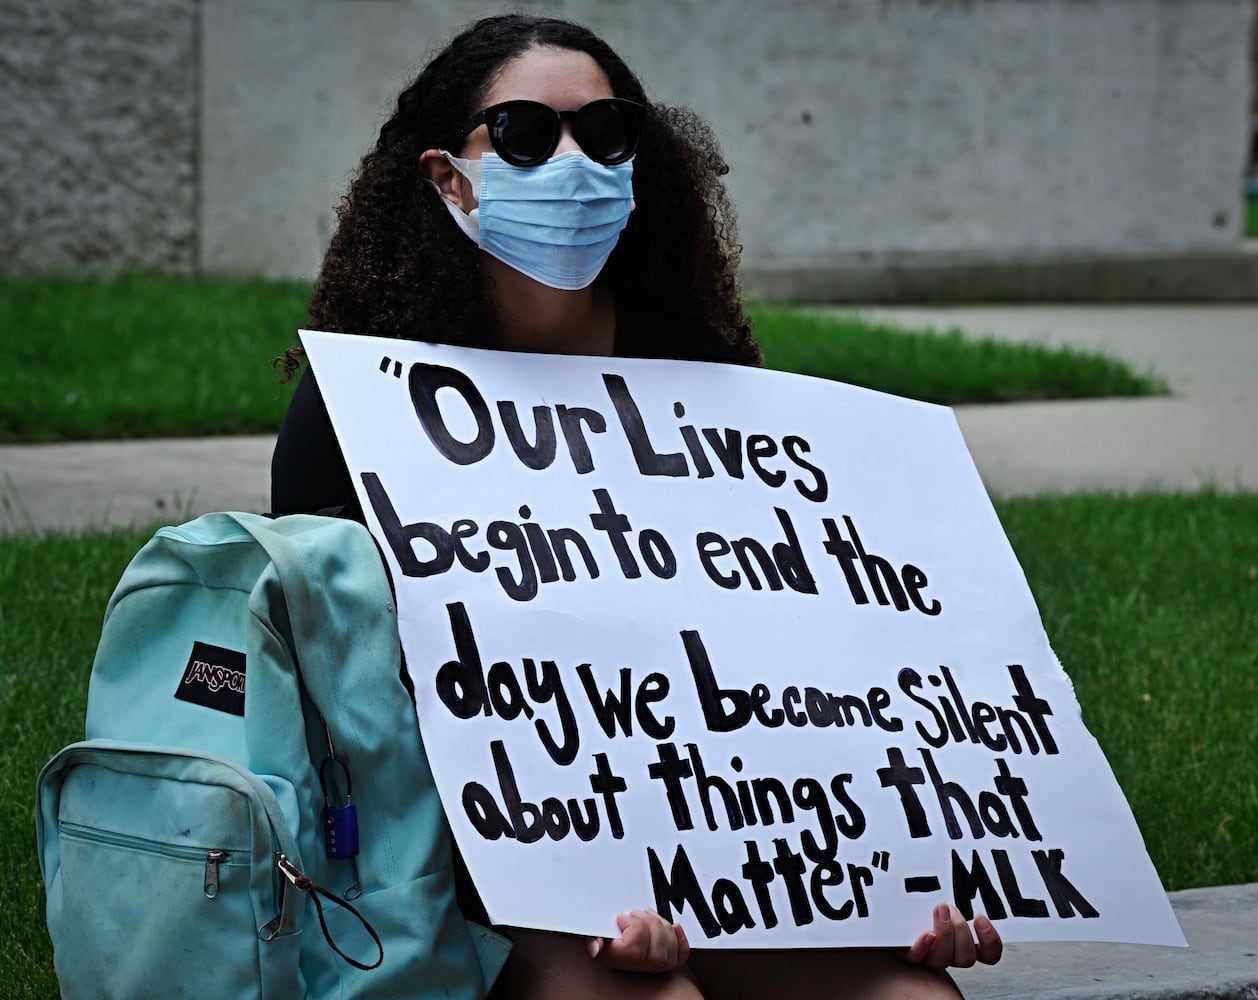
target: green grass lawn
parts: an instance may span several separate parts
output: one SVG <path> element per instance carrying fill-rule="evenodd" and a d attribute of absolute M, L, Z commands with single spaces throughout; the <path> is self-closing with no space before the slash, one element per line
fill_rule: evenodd
<path fill-rule="evenodd" d="M 1088 726 L 1100 741 L 1131 804 L 1167 889 L 1258 880 L 1258 727 L 1253 723 L 1258 677 L 1258 496 L 1179 496 L 1030 498 L 1005 501 L 997 507 L 1039 602 L 1050 639 L 1075 684 Z M 302 283 L 215 281 L 126 276 L 114 279 L 0 279 L 0 440 L 41 440 L 268 431 L 277 427 L 290 393 L 271 373 L 270 360 L 293 342 L 309 291 Z M 59 748 L 81 736 L 88 674 L 106 600 L 120 572 L 149 532 L 117 531 L 77 535 L 0 539 L 0 803 L 0 857 L 8 876 L 0 882 L 0 945 L 7 954 L 4 997 L 56 996 L 33 833 L 34 786 L 39 767 Z M 757 306 L 754 315 L 769 367 L 830 377 L 903 395 L 946 403 L 1163 391 L 1158 380 L 1138 377 L 1120 363 L 1081 354 L 967 340 L 959 334 L 908 334 L 849 319 Z"/>
<path fill-rule="evenodd" d="M 0 441 L 36 441 L 249 433 L 277 429 L 292 391 L 271 372 L 271 360 L 296 341 L 296 330 L 302 325 L 310 287 L 302 283 L 125 275 L 115 278 L 0 278 L 0 337 L 3 343 L 4 391 L 0 396 Z"/>
<path fill-rule="evenodd" d="M 1258 881 L 1258 495 L 1155 495 L 1127 498 L 1094 495 L 1009 500 L 996 505 L 1035 594 L 1053 647 L 1074 683 L 1087 725 L 1100 741 L 1133 809 L 1167 889 Z"/>
<path fill-rule="evenodd" d="M 956 330 L 944 332 L 908 331 L 892 326 L 872 323 L 857 316 L 825 314 L 777 307 L 753 309 L 756 336 L 764 351 L 766 367 L 839 380 L 901 396 L 947 405 L 1034 400 L 1145 395 L 1167 391 L 1158 378 L 1140 374 L 1106 356 L 1077 350 L 972 338 Z"/>
<path fill-rule="evenodd" d="M 1018 498 L 998 504 L 998 510 L 1037 599 L 1053 646 L 1074 682 L 1086 723 L 1102 745 L 1137 817 L 1152 857 L 1168 889 L 1258 880 L 1258 634 L 1258 496 L 1205 494 L 1185 496 Z M 7 874 L 0 884 L 0 945 L 7 956 L 6 997 L 55 996 L 33 833 L 34 784 L 40 766 L 61 746 L 81 736 L 87 679 L 104 606 L 117 577 L 148 532 L 117 532 L 0 540 L 0 778 L 0 860 Z"/>
<path fill-rule="evenodd" d="M 0 358 L 4 392 L 0 393 L 0 441 L 38 441 L 267 432 L 277 429 L 292 390 L 272 373 L 271 360 L 296 341 L 296 332 L 305 322 L 309 286 L 302 283 L 123 275 L 115 278 L 0 278 Z M 910 333 L 847 316 L 822 315 L 759 305 L 751 310 L 769 367 L 837 379 L 901 395 L 946 404 L 1006 400 L 1143 394 L 1166 391 L 1160 380 L 1138 375 L 1119 361 L 1075 351 L 967 339 L 959 333 Z"/>

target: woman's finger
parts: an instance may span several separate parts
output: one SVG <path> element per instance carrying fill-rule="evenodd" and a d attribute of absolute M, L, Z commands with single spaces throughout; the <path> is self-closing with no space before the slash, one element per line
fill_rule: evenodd
<path fill-rule="evenodd" d="M 947 904 L 939 904 L 933 911 L 934 923 L 933 934 L 934 940 L 924 964 L 937 969 L 946 968 L 953 962 L 955 931 L 951 916 L 951 907 Z"/>
<path fill-rule="evenodd" d="M 686 964 L 689 958 L 690 948 L 686 934 L 683 927 L 679 924 L 673 924 L 672 927 L 676 943 L 675 967 L 678 968 Z"/>
<path fill-rule="evenodd" d="M 963 914 L 954 905 L 949 905 L 949 917 L 953 930 L 953 952 L 950 965 L 955 967 L 964 968 L 972 967 L 976 961 L 977 953 L 975 944 L 969 924 Z"/>
<path fill-rule="evenodd" d="M 919 936 L 913 943 L 905 954 L 905 960 L 912 964 L 921 964 L 928 958 L 935 941 L 934 931 L 928 931 Z"/>
<path fill-rule="evenodd" d="M 1003 942 L 998 931 L 990 919 L 984 915 L 980 915 L 975 918 L 973 925 L 978 940 L 977 949 L 977 957 L 980 962 L 990 965 L 996 964 L 1003 955 Z"/>

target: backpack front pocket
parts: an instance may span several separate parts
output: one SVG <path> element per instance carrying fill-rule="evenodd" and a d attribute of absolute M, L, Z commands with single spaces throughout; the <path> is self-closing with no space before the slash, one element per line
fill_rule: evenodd
<path fill-rule="evenodd" d="M 270 787 L 227 760 L 95 740 L 68 748 L 51 761 L 40 778 L 40 858 L 47 888 L 48 922 L 63 996 L 130 997 L 189 995 L 208 998 L 257 996 L 260 976 L 263 996 L 299 996 L 304 992 L 298 967 L 303 900 L 276 869 L 276 858 L 284 854 L 299 864 L 296 846 Z"/>

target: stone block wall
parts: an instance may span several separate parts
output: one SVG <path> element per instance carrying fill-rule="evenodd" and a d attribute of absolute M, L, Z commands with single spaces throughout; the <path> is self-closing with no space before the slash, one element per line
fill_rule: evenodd
<path fill-rule="evenodd" d="M 752 288 L 822 298 L 861 274 L 940 274 L 958 267 L 1035 267 L 1040 263 L 1192 258 L 1238 252 L 1243 228 L 1242 189 L 1249 146 L 1254 0 L 609 0 L 526 1 L 516 7 L 571 17 L 595 27 L 637 69 L 655 100 L 691 105 L 714 124 L 732 168 L 727 182 L 740 215 L 745 277 Z M 401 85 L 457 28 L 500 4 L 442 0 L 0 0 L 0 177 L 0 271 L 139 267 L 169 270 L 311 276 L 330 235 L 335 202 Z"/>
<path fill-rule="evenodd" d="M 197 220 L 199 193 L 200 4 L 195 0 L 0 0 L 0 272 L 61 271 L 126 267 L 189 273 L 199 268 Z"/>

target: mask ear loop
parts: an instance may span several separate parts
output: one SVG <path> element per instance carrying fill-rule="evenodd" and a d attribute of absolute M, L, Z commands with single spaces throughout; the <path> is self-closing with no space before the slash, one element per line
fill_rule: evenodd
<path fill-rule="evenodd" d="M 434 181 L 427 180 L 437 191 L 449 213 L 462 232 L 476 245 L 480 247 L 479 228 L 479 207 L 467 214 L 447 199 Z M 478 195 L 478 204 L 481 188 L 481 160 L 460 158 L 444 150 L 439 150 L 453 168 L 469 182 Z"/>

